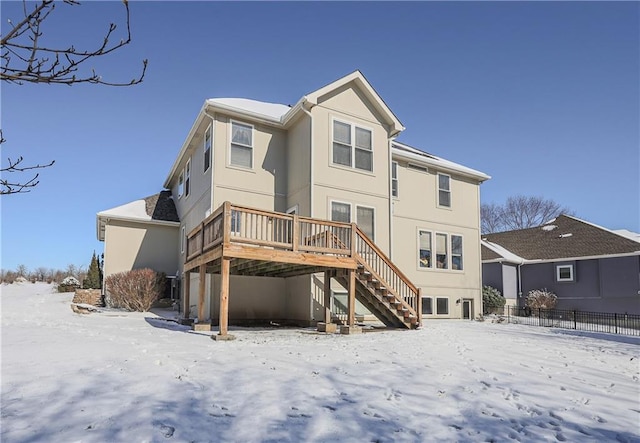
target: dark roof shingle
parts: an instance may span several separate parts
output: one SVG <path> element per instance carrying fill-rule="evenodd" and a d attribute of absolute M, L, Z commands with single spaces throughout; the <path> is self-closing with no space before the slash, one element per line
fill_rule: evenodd
<path fill-rule="evenodd" d="M 632 253 L 640 251 L 640 243 L 616 234 L 610 231 L 572 217 L 561 215 L 553 221 L 539 227 L 482 235 L 483 239 L 501 246 L 516 255 L 528 260 L 542 260 Z M 499 257 L 485 258 L 485 248 L 483 248 L 482 260 L 494 259 Z"/>
<path fill-rule="evenodd" d="M 154 220 L 176 222 L 180 222 L 178 214 L 170 191 L 164 190 L 157 194 L 144 198 L 146 213 Z"/>

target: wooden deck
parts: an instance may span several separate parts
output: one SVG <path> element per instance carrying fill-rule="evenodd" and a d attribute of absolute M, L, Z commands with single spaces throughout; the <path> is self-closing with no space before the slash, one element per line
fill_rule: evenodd
<path fill-rule="evenodd" d="M 348 325 L 355 325 L 355 297 L 372 306 L 374 312 L 384 311 L 384 318 L 391 311 L 394 324 L 401 323 L 410 328 L 421 324 L 420 292 L 386 256 L 355 224 L 341 223 L 244 207 L 226 202 L 188 234 L 184 273 L 199 272 L 200 278 L 198 308 L 198 318 L 204 318 L 205 277 L 206 273 L 221 274 L 220 301 L 220 335 L 227 335 L 228 317 L 229 275 L 265 276 L 270 277 L 289 277 L 321 272 L 325 272 L 325 293 L 329 288 L 326 282 L 332 278 L 344 285 L 349 293 Z M 184 312 L 188 312 L 189 303 L 190 279 L 185 277 L 185 289 Z M 329 299 L 325 296 L 326 321 L 330 323 Z"/>

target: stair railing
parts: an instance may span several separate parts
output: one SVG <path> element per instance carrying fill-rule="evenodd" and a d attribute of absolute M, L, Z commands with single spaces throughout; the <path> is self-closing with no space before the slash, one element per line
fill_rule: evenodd
<path fill-rule="evenodd" d="M 402 302 L 402 306 L 418 319 L 418 323 L 421 324 L 421 296 L 420 291 L 393 263 L 380 249 L 376 244 L 371 241 L 368 237 L 357 225 L 353 224 L 353 228 L 355 233 L 355 252 L 359 263 L 376 279 L 387 288 L 388 292 L 394 295 L 396 299 Z"/>

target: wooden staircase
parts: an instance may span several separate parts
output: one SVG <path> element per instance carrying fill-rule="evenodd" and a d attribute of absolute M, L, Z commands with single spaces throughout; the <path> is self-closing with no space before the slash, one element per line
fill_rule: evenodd
<path fill-rule="evenodd" d="M 356 286 L 355 291 L 356 299 L 361 303 L 375 316 L 388 327 L 414 329 L 420 326 L 421 297 L 420 290 L 413 285 L 409 280 L 390 260 L 360 229 L 356 227 L 356 253 L 357 267 L 355 277 Z M 336 272 L 335 278 L 343 287 L 348 288 L 349 280 L 348 273 L 342 270 Z"/>

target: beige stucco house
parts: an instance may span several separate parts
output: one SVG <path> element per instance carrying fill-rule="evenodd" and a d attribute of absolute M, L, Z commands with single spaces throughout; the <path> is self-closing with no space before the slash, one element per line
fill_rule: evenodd
<path fill-rule="evenodd" d="M 293 107 L 238 98 L 209 99 L 204 102 L 163 185 L 171 194 L 178 220 L 122 220 L 113 215 L 117 208 L 97 214 L 99 238 L 105 241 L 105 275 L 139 265 L 134 258 L 147 253 L 166 261 L 157 266 L 175 267 L 181 280 L 183 316 L 206 324 L 217 323 L 224 312 L 230 322 L 273 321 L 309 325 L 328 320 L 328 303 L 336 320 L 341 314 L 385 317 L 384 307 L 374 308 L 360 294 L 354 307 L 352 287 L 361 284 L 373 287 L 370 298 L 398 296 L 408 318 L 418 314 L 420 321 L 435 318 L 474 318 L 481 310 L 480 205 L 480 183 L 490 178 L 485 174 L 395 141 L 405 128 L 359 70 L 304 96 Z M 146 229 L 144 236 L 167 236 L 157 251 L 141 240 L 141 225 Z M 400 278 L 411 295 L 403 297 L 391 281 Z M 248 263 L 250 251 L 256 251 L 260 261 Z M 264 267 L 268 260 L 289 265 Z M 214 252 L 216 246 L 224 244 L 227 252 Z M 358 263 L 348 261 L 358 255 Z"/>

